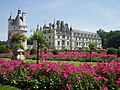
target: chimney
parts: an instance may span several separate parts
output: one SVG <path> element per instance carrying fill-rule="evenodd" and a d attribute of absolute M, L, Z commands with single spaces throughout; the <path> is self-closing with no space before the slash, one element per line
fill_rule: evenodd
<path fill-rule="evenodd" d="M 27 13 L 23 12 L 22 13 L 23 22 L 26 23 L 26 14 Z"/>

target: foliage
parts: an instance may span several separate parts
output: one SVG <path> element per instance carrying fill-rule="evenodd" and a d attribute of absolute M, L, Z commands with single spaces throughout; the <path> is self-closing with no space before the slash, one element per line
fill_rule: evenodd
<path fill-rule="evenodd" d="M 34 48 L 33 47 L 30 51 L 30 55 L 33 55 L 37 53 L 37 50 Z"/>
<path fill-rule="evenodd" d="M 44 36 L 43 32 L 41 32 L 38 28 L 38 26 L 36 30 L 34 33 L 31 37 L 31 39 L 36 41 L 37 47 L 37 55 L 36 59 L 37 59 L 36 63 L 39 63 L 39 47 L 41 49 L 40 52 L 40 58 L 42 58 L 42 48 L 47 44 L 47 40 L 45 34 Z"/>
<path fill-rule="evenodd" d="M 94 42 L 89 42 L 89 47 L 90 51 L 92 51 L 96 49 L 97 44 Z"/>
<path fill-rule="evenodd" d="M 13 43 L 21 44 L 21 42 L 24 42 L 27 37 L 26 37 L 22 34 L 17 33 L 13 34 L 10 38 L 10 42 Z"/>
<path fill-rule="evenodd" d="M 101 37 L 102 41 L 102 46 L 104 49 L 109 48 L 111 47 L 116 48 L 120 47 L 120 30 L 112 31 L 112 30 L 109 32 L 105 32 L 104 30 L 100 29 L 97 31 L 97 34 Z"/>
<path fill-rule="evenodd" d="M 13 87 L 9 85 L 0 85 L 0 90 L 21 90 L 15 87 Z"/>
<path fill-rule="evenodd" d="M 41 31 L 37 29 L 31 37 L 32 40 L 36 40 L 40 45 L 40 47 L 44 47 L 42 46 L 46 45 L 47 41 L 45 36 Z"/>
<path fill-rule="evenodd" d="M 90 55 L 90 62 L 92 60 L 92 56 L 91 53 L 96 49 L 97 45 L 97 43 L 93 42 L 89 42 Z"/>
<path fill-rule="evenodd" d="M 114 48 L 108 48 L 107 53 L 108 54 L 113 54 L 117 55 L 117 50 Z"/>
<path fill-rule="evenodd" d="M 104 31 L 105 30 L 99 29 L 97 32 L 97 34 L 101 37 L 102 43 L 102 47 L 106 49 L 107 48 L 108 36 L 109 33 Z"/>
<path fill-rule="evenodd" d="M 95 66 L 92 66 L 92 64 L 86 64 L 88 63 L 81 64 L 78 66 L 77 67 L 72 64 L 57 62 L 59 63 L 54 63 L 46 61 L 47 60 L 41 61 L 41 63 L 40 64 L 30 63 L 25 63 L 24 61 L 16 60 L 8 61 L 0 60 L 0 83 L 12 85 L 19 88 L 23 90 L 63 90 L 63 89 L 66 90 L 118 90 L 116 89 L 120 88 L 120 76 L 119 78 L 120 72 L 119 73 L 120 67 L 120 63 L 118 62 L 113 61 L 105 63 L 99 63 Z"/>
<path fill-rule="evenodd" d="M 46 53 L 50 51 L 46 48 L 44 48 L 44 53 Z"/>
<path fill-rule="evenodd" d="M 117 50 L 117 56 L 120 57 L 120 48 L 118 49 Z"/>
<path fill-rule="evenodd" d="M 59 54 L 55 55 L 51 53 L 53 52 L 46 53 L 42 52 L 43 57 L 47 60 L 54 60 L 59 61 L 57 60 L 64 61 L 78 61 L 83 62 L 88 61 L 86 62 L 90 61 L 90 53 L 85 51 L 79 52 L 75 52 L 69 51 L 69 53 L 68 51 L 66 55 L 65 53 L 67 52 L 59 52 Z M 117 55 L 113 54 L 109 54 L 107 55 L 106 51 L 102 51 L 98 53 L 98 51 L 95 51 L 91 53 L 92 58 L 91 61 L 94 62 L 106 62 L 107 61 L 108 62 L 112 60 L 119 61 L 120 61 L 120 60 L 119 56 L 118 58 Z M 29 55 L 31 54 L 27 52 L 27 53 L 24 54 L 27 60 L 28 59 L 34 59 L 35 61 L 36 57 L 36 54 L 32 55 Z M 11 58 L 12 54 L 0 54 L 0 58 Z"/>
<path fill-rule="evenodd" d="M 29 37 L 27 40 L 27 45 L 32 45 L 33 43 L 32 39 Z"/>
<path fill-rule="evenodd" d="M 119 48 L 120 46 L 120 33 L 116 33 L 116 34 L 111 36 L 108 40 L 107 46 L 110 47 Z"/>
<path fill-rule="evenodd" d="M 54 49 L 53 51 L 52 49 L 52 54 L 57 55 L 59 54 L 59 50 L 58 49 Z"/>
<path fill-rule="evenodd" d="M 1 45 L 0 48 L 0 53 L 10 53 L 10 50 L 9 47 L 10 49 L 9 45 Z"/>
<path fill-rule="evenodd" d="M 8 43 L 5 41 L 0 41 L 0 45 L 6 45 Z"/>

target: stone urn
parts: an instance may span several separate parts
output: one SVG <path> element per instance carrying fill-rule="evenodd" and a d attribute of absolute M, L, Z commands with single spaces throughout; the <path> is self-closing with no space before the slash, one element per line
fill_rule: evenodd
<path fill-rule="evenodd" d="M 14 60 L 19 60 L 17 59 L 21 60 L 25 60 L 25 56 L 23 55 L 24 51 L 23 49 L 19 48 L 13 51 L 13 55 L 11 59 Z"/>

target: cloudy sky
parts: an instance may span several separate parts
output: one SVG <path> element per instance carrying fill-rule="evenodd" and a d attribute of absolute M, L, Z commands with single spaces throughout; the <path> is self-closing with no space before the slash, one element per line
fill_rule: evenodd
<path fill-rule="evenodd" d="M 104 31 L 116 30 L 120 29 L 120 0 L 0 0 L 0 40 L 7 40 L 8 28 L 8 19 L 10 15 L 11 11 L 12 13 L 12 18 L 15 18 L 17 13 L 18 8 L 19 10 L 19 5 L 21 10 L 26 12 L 27 14 L 27 18 L 26 16 L 27 21 L 28 31 L 28 37 L 31 33 L 30 34 L 30 29 L 34 30 L 35 29 L 37 24 L 38 24 L 41 26 L 43 26 L 46 20 L 46 24 L 47 24 L 54 21 L 54 17 L 57 20 L 62 20 L 66 22 L 70 25 L 75 29 L 88 31 L 92 32 L 96 32 L 96 30 L 101 29 L 99 28 L 106 30 Z"/>

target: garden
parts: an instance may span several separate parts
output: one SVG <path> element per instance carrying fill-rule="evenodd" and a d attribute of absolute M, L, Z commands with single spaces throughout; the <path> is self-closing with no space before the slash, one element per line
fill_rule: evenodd
<path fill-rule="evenodd" d="M 90 53 L 83 50 L 84 51 L 78 52 L 74 51 L 64 52 L 60 52 L 56 54 L 52 52 L 42 52 L 42 58 L 40 58 L 39 63 L 40 64 L 36 64 L 36 59 L 35 61 L 36 54 L 31 55 L 28 52 L 24 54 L 27 59 L 25 60 L 9 60 L 12 56 L 12 54 L 0 54 L 1 59 L 0 60 L 0 83 L 4 85 L 9 85 L 24 90 L 118 90 L 120 87 L 120 59 L 117 55 L 113 54 L 106 54 L 108 53 L 104 51 L 106 50 L 100 52 L 96 51 L 92 52 L 92 57 L 91 61 L 89 60 L 90 58 Z M 69 63 L 71 62 L 78 62 L 76 63 L 82 62 L 82 65 L 81 63 L 76 65 L 73 64 L 75 63 Z M 94 62 L 97 64 L 90 64 L 91 63 L 89 62 Z"/>
<path fill-rule="evenodd" d="M 12 58 L 13 55 L 17 55 L 17 52 L 14 52 L 14 50 L 18 50 L 18 48 L 24 48 L 19 46 L 16 46 L 19 44 L 13 47 L 13 52 L 8 49 L 11 48 L 7 45 L 1 45 L 0 48 L 0 90 L 120 90 L 120 50 L 119 48 L 115 49 L 116 48 L 101 49 L 97 49 L 95 43 L 89 43 L 89 48 L 84 50 L 72 51 L 70 51 L 66 49 L 62 51 L 57 50 L 57 49 L 50 51 L 43 47 L 46 43 L 45 37 L 39 32 L 40 34 L 35 33 L 34 39 L 37 40 L 37 50 L 34 48 L 31 49 L 21 53 L 22 55 L 23 53 L 26 59 L 22 60 L 18 59 L 18 60 Z M 16 40 L 14 37 L 11 41 L 13 40 L 13 42 L 21 41 L 22 40 L 17 38 Z M 36 35 L 40 36 L 39 37 L 38 39 Z"/>

